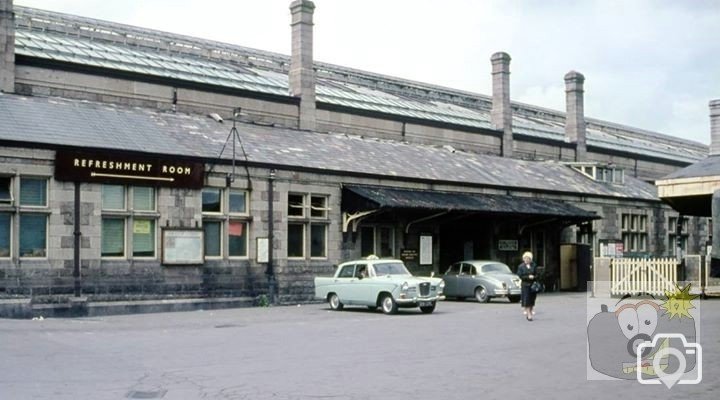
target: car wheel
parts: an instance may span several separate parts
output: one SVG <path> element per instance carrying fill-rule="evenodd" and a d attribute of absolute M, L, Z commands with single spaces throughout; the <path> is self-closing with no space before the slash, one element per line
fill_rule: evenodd
<path fill-rule="evenodd" d="M 343 309 L 344 306 L 337 295 L 337 294 L 333 293 L 329 296 L 329 300 L 330 308 L 335 311 L 339 311 Z"/>
<path fill-rule="evenodd" d="M 490 299 L 490 298 L 485 288 L 481 286 L 480 286 L 475 289 L 475 296 L 478 302 L 483 303 L 487 303 Z"/>
<path fill-rule="evenodd" d="M 391 295 L 386 295 L 382 298 L 381 305 L 383 313 L 388 314 L 392 314 L 396 313 L 398 308 L 397 304 L 394 300 Z"/>
<path fill-rule="evenodd" d="M 517 303 L 521 300 L 521 296 L 513 295 L 515 296 L 509 296 L 508 298 L 511 303 Z"/>
<path fill-rule="evenodd" d="M 420 307 L 421 312 L 426 314 L 430 314 L 431 313 L 435 310 L 436 304 L 436 302 L 432 302 L 432 304 L 433 305 Z"/>

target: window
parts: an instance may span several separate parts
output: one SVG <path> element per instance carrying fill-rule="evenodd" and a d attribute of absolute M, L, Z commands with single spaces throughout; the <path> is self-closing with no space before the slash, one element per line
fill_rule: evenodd
<path fill-rule="evenodd" d="M 12 204 L 13 200 L 12 193 L 12 177 L 0 177 L 0 204 Z"/>
<path fill-rule="evenodd" d="M 202 192 L 202 203 L 205 257 L 210 258 L 246 258 L 248 254 L 248 228 L 249 224 L 247 191 L 239 189 L 204 188 Z"/>
<path fill-rule="evenodd" d="M 2 212 L 4 213 L 0 213 L 0 258 L 9 258 L 11 255 L 11 227 L 12 217 L 10 213 Z"/>
<path fill-rule="evenodd" d="M 683 217 L 680 223 L 681 228 L 679 234 L 677 229 L 678 221 L 678 217 L 668 217 L 668 247 L 667 251 L 670 256 L 678 256 L 678 244 L 681 250 L 681 255 L 687 251 L 688 233 L 688 219 Z"/>
<path fill-rule="evenodd" d="M 202 213 L 221 213 L 222 209 L 221 194 L 222 190 L 218 188 L 205 188 L 202 192 Z"/>
<path fill-rule="evenodd" d="M 222 257 L 221 234 L 221 221 L 212 221 L 204 220 L 203 224 L 205 257 Z"/>
<path fill-rule="evenodd" d="M 648 220 L 646 215 L 627 213 L 623 213 L 621 216 L 622 239 L 625 252 L 647 252 L 647 246 L 648 236 L 647 233 L 647 226 Z"/>
<path fill-rule="evenodd" d="M 48 216 L 50 212 L 48 205 L 48 179 L 44 177 L 21 176 L 20 178 L 8 177 L 0 177 L 0 231 L 0 258 L 10 258 L 15 248 L 18 252 L 18 256 L 24 258 L 43 258 L 47 257 Z M 8 207 L 16 204 L 17 208 Z M 14 244 L 13 240 L 18 240 Z"/>
<path fill-rule="evenodd" d="M 46 210 L 47 206 L 47 179 L 34 177 L 20 177 L 20 192 L 19 201 L 21 209 L 19 216 L 19 257 L 42 258 L 47 257 L 47 222 L 48 218 L 47 213 L 33 212 L 30 210 L 37 209 Z"/>
<path fill-rule="evenodd" d="M 305 258 L 309 247 L 310 258 L 327 258 L 327 235 L 329 222 L 328 215 L 328 196 L 324 195 L 288 193 L 288 242 L 288 258 Z"/>
<path fill-rule="evenodd" d="M 361 254 L 364 258 L 370 255 L 375 255 L 379 257 L 394 257 L 394 230 L 389 227 L 361 227 Z"/>
<path fill-rule="evenodd" d="M 157 220 L 156 205 L 156 189 L 152 187 L 103 184 L 102 189 L 101 256 L 108 258 L 122 258 L 126 257 L 139 258 L 156 258 L 156 251 Z"/>

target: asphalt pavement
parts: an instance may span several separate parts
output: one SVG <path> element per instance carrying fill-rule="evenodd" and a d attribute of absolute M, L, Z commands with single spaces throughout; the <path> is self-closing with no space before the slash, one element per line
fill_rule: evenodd
<path fill-rule="evenodd" d="M 402 310 L 392 317 L 362 308 L 333 312 L 324 304 L 316 304 L 70 319 L 0 320 L 0 399 L 16 400 L 37 399 L 162 399 L 166 400 L 217 399 L 380 399 L 401 398 L 424 399 L 543 399 L 668 398 L 717 399 L 720 395 L 720 383 L 716 377 L 720 367 L 720 299 L 702 301 L 701 323 L 704 378 L 698 385 L 642 385 L 635 381 L 600 381 L 587 379 L 587 318 L 585 294 L 579 293 L 540 294 L 535 321 L 525 321 L 519 305 L 497 300 L 484 305 L 471 301 L 442 301 L 433 314 L 425 315 L 416 309 Z"/>

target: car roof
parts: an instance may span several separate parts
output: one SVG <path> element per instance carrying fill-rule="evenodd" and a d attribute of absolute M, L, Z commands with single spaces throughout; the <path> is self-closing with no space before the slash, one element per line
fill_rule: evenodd
<path fill-rule="evenodd" d="M 381 258 L 379 259 L 368 259 L 362 258 L 364 259 L 358 259 L 344 262 L 339 265 L 356 264 L 360 263 L 367 264 L 374 264 L 392 262 L 396 262 L 403 263 L 403 261 L 398 259 Z"/>
<path fill-rule="evenodd" d="M 501 264 L 508 265 L 504 263 L 504 262 L 492 260 L 463 260 L 452 264 L 461 263 L 469 263 L 477 265 L 490 264 L 490 263 L 495 264 Z"/>

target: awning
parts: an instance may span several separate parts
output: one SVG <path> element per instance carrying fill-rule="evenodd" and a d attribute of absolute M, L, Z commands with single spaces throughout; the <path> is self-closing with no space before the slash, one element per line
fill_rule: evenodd
<path fill-rule="evenodd" d="M 557 217 L 568 220 L 585 221 L 601 218 L 594 213 L 559 200 L 545 199 L 502 195 L 424 190 L 404 189 L 376 186 L 354 185 L 344 185 L 343 190 L 342 207 L 345 212 L 357 212 L 381 209 L 404 209 L 469 212 L 497 215 L 536 216 Z"/>

